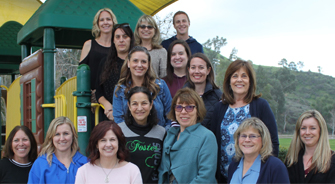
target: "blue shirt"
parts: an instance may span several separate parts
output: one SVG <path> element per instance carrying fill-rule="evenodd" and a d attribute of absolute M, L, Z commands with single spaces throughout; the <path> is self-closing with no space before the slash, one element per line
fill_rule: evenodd
<path fill-rule="evenodd" d="M 221 123 L 221 150 L 220 171 L 223 176 L 228 177 L 228 168 L 235 154 L 235 150 L 234 143 L 235 145 L 234 134 L 235 132 L 240 125 L 244 119 L 251 117 L 249 110 L 250 104 L 245 105 L 245 106 L 237 108 L 231 108 L 229 105 L 228 110 L 227 110 Z"/>
<path fill-rule="evenodd" d="M 199 52 L 204 53 L 202 44 L 201 44 L 195 39 L 191 36 L 189 36 L 189 37 L 186 41 L 186 42 L 189 46 L 191 51 L 191 54 L 194 54 Z M 166 40 L 162 41 L 161 45 L 168 51 L 168 49 L 170 45 L 173 41 L 177 40 L 177 39 L 176 35 Z"/>
<path fill-rule="evenodd" d="M 171 121 L 167 119 L 166 115 L 169 113 L 171 105 L 172 100 L 170 92 L 167 85 L 164 80 L 160 79 L 156 79 L 155 83 L 159 85 L 160 89 L 158 94 L 154 100 L 153 104 L 157 112 L 157 116 L 159 120 L 158 125 L 164 126 L 167 131 L 170 127 Z M 114 93 L 113 95 L 113 111 L 114 121 L 117 123 L 125 122 L 124 121 L 123 115 L 125 115 L 128 109 L 128 101 L 126 97 L 124 92 L 126 88 L 126 86 L 125 85 L 121 85 L 119 90 L 116 92 L 117 96 L 117 98 Z M 114 91 L 116 91 L 117 86 L 116 85 Z"/>
<path fill-rule="evenodd" d="M 69 168 L 66 168 L 63 163 L 60 162 L 57 158 L 53 152 L 52 160 L 52 164 L 50 166 L 46 158 L 46 154 L 41 156 L 36 159 L 30 171 L 28 181 L 27 183 L 30 184 L 60 183 L 65 184 L 71 184 L 75 183 L 75 179 L 77 172 L 78 168 L 87 163 L 88 161 L 87 157 L 82 155 L 82 154 L 77 151 L 75 155 L 72 157 L 72 161 L 70 164 Z"/>
<path fill-rule="evenodd" d="M 258 178 L 259 176 L 261 165 L 261 157 L 262 156 L 258 155 L 253 164 L 245 174 L 242 178 L 243 172 L 243 165 L 244 157 L 242 157 L 236 170 L 233 175 L 230 183 L 237 183 L 241 184 L 248 183 L 257 183 Z"/>

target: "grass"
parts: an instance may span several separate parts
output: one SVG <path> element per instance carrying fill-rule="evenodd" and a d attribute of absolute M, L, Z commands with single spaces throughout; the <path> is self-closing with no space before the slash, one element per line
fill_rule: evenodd
<path fill-rule="evenodd" d="M 291 138 L 281 138 L 279 139 L 280 145 L 281 146 L 282 146 L 286 148 L 289 148 L 289 146 L 291 142 Z M 331 150 L 335 150 L 335 139 L 330 139 L 329 141 L 331 149 Z"/>

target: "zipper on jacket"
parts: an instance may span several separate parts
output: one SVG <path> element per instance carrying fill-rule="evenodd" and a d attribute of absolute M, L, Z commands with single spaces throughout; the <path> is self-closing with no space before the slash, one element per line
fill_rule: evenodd
<path fill-rule="evenodd" d="M 67 173 L 69 173 L 69 166 L 67 169 Z"/>

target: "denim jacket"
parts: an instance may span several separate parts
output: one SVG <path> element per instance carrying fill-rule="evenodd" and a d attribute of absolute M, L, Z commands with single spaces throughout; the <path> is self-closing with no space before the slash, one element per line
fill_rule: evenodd
<path fill-rule="evenodd" d="M 168 117 L 166 117 L 170 110 L 172 100 L 170 92 L 167 85 L 164 80 L 160 79 L 156 79 L 155 83 L 159 85 L 160 89 L 160 90 L 156 98 L 155 98 L 153 103 L 155 108 L 157 112 L 157 116 L 159 120 L 158 125 L 164 126 L 167 131 L 170 127 L 171 121 L 166 118 Z M 126 87 L 125 85 L 121 85 L 119 90 L 116 92 L 117 96 L 113 95 L 113 111 L 114 121 L 117 123 L 125 122 L 124 121 L 123 115 L 125 115 L 127 111 L 128 106 L 127 102 L 128 102 L 124 93 Z M 119 85 L 116 85 L 114 91 L 116 91 L 117 86 Z"/>

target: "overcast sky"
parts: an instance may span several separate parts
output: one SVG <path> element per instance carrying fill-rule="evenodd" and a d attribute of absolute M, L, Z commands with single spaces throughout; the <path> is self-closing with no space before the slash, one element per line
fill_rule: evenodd
<path fill-rule="evenodd" d="M 189 34 L 198 40 L 198 42 L 203 43 L 210 38 L 217 36 L 226 38 L 228 44 L 221 49 L 221 54 L 229 58 L 230 51 L 235 47 L 238 51 L 237 56 L 246 60 L 252 60 L 254 64 L 273 66 L 278 66 L 278 62 L 285 57 L 289 62 L 294 61 L 294 62 L 303 61 L 305 64 L 304 71 L 310 70 L 317 73 L 317 66 L 321 66 L 323 74 L 335 76 L 334 68 L 335 64 L 335 0 L 180 0 L 160 11 L 157 15 L 163 17 L 170 12 L 175 12 L 179 10 L 185 11 L 189 15 L 191 24 Z"/>

